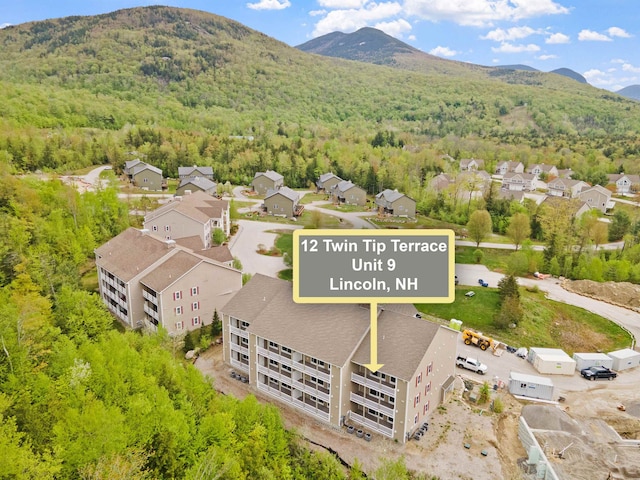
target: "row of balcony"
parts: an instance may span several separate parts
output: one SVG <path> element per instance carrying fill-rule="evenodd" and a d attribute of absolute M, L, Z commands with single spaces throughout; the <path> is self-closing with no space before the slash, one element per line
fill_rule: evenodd
<path fill-rule="evenodd" d="M 231 357 L 230 362 L 231 366 L 240 370 L 244 371 L 245 373 L 249 373 L 249 367 L 248 363 L 244 363 L 243 361 Z"/>
<path fill-rule="evenodd" d="M 369 408 L 376 411 L 381 413 L 393 419 L 395 413 L 393 408 L 376 401 L 369 399 L 358 393 L 350 392 L 350 400 L 355 403 L 364 407 Z"/>
<path fill-rule="evenodd" d="M 155 310 L 149 306 L 145 303 L 144 307 L 143 308 L 144 312 L 152 318 L 159 321 L 159 313 Z"/>
<path fill-rule="evenodd" d="M 143 298 L 148 301 L 156 305 L 158 304 L 157 296 L 152 292 L 145 290 L 143 290 Z"/>
<path fill-rule="evenodd" d="M 102 274 L 102 280 L 108 285 L 112 286 L 113 287 L 121 293 L 126 294 L 126 289 L 124 285 L 120 284 L 117 280 L 110 278 L 106 275 Z"/>
<path fill-rule="evenodd" d="M 390 383 L 381 381 L 376 379 L 367 378 L 362 375 L 355 373 L 351 373 L 351 381 L 359 385 L 375 390 L 388 396 L 395 399 L 395 389 Z"/>
<path fill-rule="evenodd" d="M 287 365 L 300 372 L 313 376 L 326 382 L 330 382 L 329 370 L 325 368 L 319 367 L 311 363 L 305 363 L 302 361 L 296 361 L 261 347 L 257 347 L 257 354 L 268 359 L 272 359 L 284 365 Z"/>
<path fill-rule="evenodd" d="M 305 382 L 301 379 L 292 381 L 290 377 L 272 371 L 267 367 L 260 365 L 258 367 L 258 372 L 263 374 L 268 377 L 273 378 L 281 382 L 293 384 L 292 387 L 300 391 L 307 393 L 327 402 L 331 401 L 328 389 L 325 391 L 320 390 L 317 385 L 316 385 L 311 382 Z"/>
<path fill-rule="evenodd" d="M 232 343 L 230 343 L 230 350 L 235 351 L 245 355 L 249 356 L 249 349 L 238 344 Z"/>
<path fill-rule="evenodd" d="M 229 328 L 230 333 L 231 333 L 243 338 L 249 338 L 249 335 L 247 331 L 240 328 L 236 327 L 230 325 Z"/>
<path fill-rule="evenodd" d="M 393 438 L 393 429 L 381 424 L 376 421 L 354 412 L 350 411 L 348 415 L 349 419 L 390 438 Z"/>
<path fill-rule="evenodd" d="M 299 409 L 309 413 L 309 414 L 327 422 L 330 422 L 330 415 L 328 406 L 319 408 L 315 405 L 311 403 L 311 400 L 305 401 L 288 395 L 266 384 L 259 383 L 258 388 L 269 393 L 274 396 L 294 406 Z"/>

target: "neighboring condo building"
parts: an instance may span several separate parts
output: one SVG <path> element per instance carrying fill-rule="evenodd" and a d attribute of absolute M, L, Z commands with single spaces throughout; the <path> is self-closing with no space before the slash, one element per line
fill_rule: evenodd
<path fill-rule="evenodd" d="M 369 339 L 370 313 L 368 305 L 346 304 L 297 304 L 292 299 L 292 283 L 257 274 L 222 308 L 224 361 L 236 371 L 248 377 L 250 386 L 312 417 L 335 426 L 340 426 L 347 422 L 403 443 L 427 419 L 452 388 L 455 375 L 455 356 L 458 331 L 415 317 L 416 309 L 411 305 L 384 305 L 378 311 L 378 360 L 384 364 L 375 374 L 365 367 L 370 361 Z"/>
<path fill-rule="evenodd" d="M 100 296 L 110 311 L 126 326 L 132 328 L 148 327 L 154 329 L 161 325 L 173 336 L 212 322 L 214 310 L 221 311 L 228 301 L 242 287 L 242 273 L 234 268 L 180 246 L 174 240 L 163 240 L 152 235 L 148 231 L 129 228 L 95 250 Z"/>
<path fill-rule="evenodd" d="M 200 237 L 204 248 L 208 248 L 213 245 L 212 241 L 213 231 L 217 228 L 222 229 L 227 237 L 230 233 L 230 210 L 228 201 L 215 198 L 202 191 L 196 191 L 181 197 L 175 197 L 167 203 L 147 214 L 144 218 L 143 227 L 148 230 L 154 235 L 169 240 L 178 240 L 185 237 L 191 237 L 196 235 Z"/>

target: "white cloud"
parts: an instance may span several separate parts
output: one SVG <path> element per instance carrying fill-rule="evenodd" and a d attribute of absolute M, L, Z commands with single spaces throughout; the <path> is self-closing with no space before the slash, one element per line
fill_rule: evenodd
<path fill-rule="evenodd" d="M 623 70 L 630 72 L 632 76 L 616 76 L 616 70 L 604 72 L 598 69 L 592 69 L 583 73 L 583 76 L 587 79 L 589 83 L 595 86 L 615 91 L 619 90 L 624 85 L 634 84 L 639 82 L 639 77 L 632 74 L 636 73 L 640 73 L 640 68 L 634 67 L 628 64 L 630 70 L 626 70 L 623 66 Z"/>
<path fill-rule="evenodd" d="M 318 0 L 318 4 L 322 7 L 330 8 L 335 9 L 357 9 L 363 7 L 369 0 Z"/>
<path fill-rule="evenodd" d="M 554 33 L 549 36 L 545 41 L 545 43 L 550 44 L 565 44 L 570 42 L 570 37 L 564 34 L 560 33 Z"/>
<path fill-rule="evenodd" d="M 627 63 L 626 60 L 620 59 L 613 59 L 612 58 L 611 63 L 622 64 Z"/>
<path fill-rule="evenodd" d="M 569 13 L 569 9 L 551 0 L 513 0 L 509 1 L 503 0 L 405 0 L 404 4 L 407 14 L 416 16 L 431 21 L 440 21 L 447 20 L 461 25 L 480 26 L 492 25 L 495 21 L 510 21 L 543 16 Z"/>
<path fill-rule="evenodd" d="M 328 12 L 325 10 L 314 10 L 309 12 L 309 15 L 313 17 L 314 16 L 319 16 L 324 15 Z"/>
<path fill-rule="evenodd" d="M 4 23 L 0 24 L 0 29 L 3 29 L 12 25 L 11 23 Z"/>
<path fill-rule="evenodd" d="M 445 57 L 452 57 L 460 53 L 447 47 L 445 47 L 439 46 L 427 52 L 433 55 Z"/>
<path fill-rule="evenodd" d="M 626 72 L 639 73 L 640 73 L 640 67 L 636 67 L 628 63 L 624 63 L 622 66 L 622 70 Z"/>
<path fill-rule="evenodd" d="M 394 21 L 388 22 L 380 22 L 374 25 L 374 27 L 394 37 L 398 38 L 402 38 L 403 34 L 407 32 L 411 31 L 412 27 L 410 23 L 403 19 L 399 19 Z"/>
<path fill-rule="evenodd" d="M 591 69 L 583 73 L 583 76 L 591 83 L 592 81 L 596 81 L 599 79 L 604 78 L 608 75 L 606 73 L 600 70 L 596 69 Z"/>
<path fill-rule="evenodd" d="M 547 54 L 549 55 L 541 55 L 537 57 L 537 59 L 545 61 L 546 60 L 553 59 L 557 58 L 557 56 L 552 54 Z"/>
<path fill-rule="evenodd" d="M 412 41 L 416 41 L 417 39 L 418 38 L 414 35 L 410 35 L 408 38 L 408 40 Z"/>
<path fill-rule="evenodd" d="M 385 3 L 369 3 L 364 8 L 358 9 L 351 9 L 335 10 L 330 12 L 316 24 L 313 35 L 315 37 L 334 32 L 334 31 L 351 32 L 376 22 L 395 17 L 402 11 L 401 4 L 394 2 L 389 2 Z"/>
<path fill-rule="evenodd" d="M 257 3 L 247 3 L 246 6 L 251 9 L 258 10 L 281 10 L 287 8 L 291 6 L 290 0 L 261 0 Z"/>
<path fill-rule="evenodd" d="M 530 44 L 524 45 L 523 44 L 517 45 L 511 44 L 507 42 L 503 42 L 499 47 L 492 47 L 492 51 L 496 53 L 511 53 L 534 52 L 539 51 L 540 47 L 534 44 Z"/>
<path fill-rule="evenodd" d="M 578 40 L 583 41 L 612 41 L 611 38 L 603 34 L 593 31 L 584 29 L 579 32 L 578 36 Z"/>
<path fill-rule="evenodd" d="M 484 36 L 479 37 L 482 39 L 488 40 L 492 40 L 498 42 L 503 42 L 509 40 L 513 40 L 525 38 L 529 36 L 540 32 L 526 26 L 522 27 L 513 27 L 505 30 L 498 28 L 489 32 Z"/>
<path fill-rule="evenodd" d="M 607 31 L 610 36 L 615 37 L 630 38 L 633 36 L 624 30 L 618 27 L 610 27 Z"/>

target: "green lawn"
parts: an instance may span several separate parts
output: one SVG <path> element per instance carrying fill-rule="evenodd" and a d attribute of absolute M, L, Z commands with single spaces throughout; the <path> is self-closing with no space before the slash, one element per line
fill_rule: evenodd
<path fill-rule="evenodd" d="M 356 205 L 334 204 L 327 204 L 320 207 L 321 208 L 341 212 L 365 212 L 369 210 L 365 207 Z"/>
<path fill-rule="evenodd" d="M 512 346 L 561 348 L 571 355 L 576 352 L 584 352 L 611 351 L 631 346 L 631 338 L 624 330 L 611 321 L 580 308 L 546 299 L 543 292 L 530 291 L 520 288 L 521 300 L 525 316 L 522 322 L 514 329 L 497 329 L 493 323 L 493 318 L 499 309 L 499 297 L 497 289 L 477 287 L 456 287 L 456 298 L 453 304 L 419 304 L 415 307 L 420 311 L 448 322 L 453 317 L 463 322 L 463 328 L 467 327 L 481 331 Z M 474 291 L 476 295 L 471 298 L 464 296 L 467 291 Z"/>
<path fill-rule="evenodd" d="M 488 269 L 496 271 L 503 271 L 506 267 L 509 256 L 514 252 L 513 250 L 497 249 L 479 248 L 483 253 L 482 259 L 480 263 L 486 266 Z M 455 253 L 455 262 L 462 264 L 477 264 L 474 254 L 476 247 L 456 246 Z"/>
<path fill-rule="evenodd" d="M 306 193 L 300 200 L 299 204 L 305 205 L 315 201 L 325 201 L 328 199 L 328 195 L 324 193 Z"/>

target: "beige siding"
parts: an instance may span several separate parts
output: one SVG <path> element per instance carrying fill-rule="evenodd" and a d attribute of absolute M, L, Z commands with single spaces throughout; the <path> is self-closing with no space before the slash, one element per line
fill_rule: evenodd
<path fill-rule="evenodd" d="M 265 176 L 261 176 L 253 180 L 252 184 L 253 188 L 258 194 L 265 195 L 269 189 L 276 189 L 276 183 Z"/>
<path fill-rule="evenodd" d="M 199 328 L 202 324 L 211 325 L 213 313 L 216 308 L 219 314 L 228 301 L 242 286 L 242 272 L 204 262 L 201 262 L 187 274 L 165 289 L 159 297 L 161 312 L 161 322 L 170 334 L 177 334 Z M 177 321 L 181 321 L 185 324 L 182 332 L 176 330 Z M 192 325 L 192 317 L 200 317 L 199 325 Z M 181 299 L 174 300 L 174 292 L 181 291 Z M 176 314 L 176 309 L 179 305 L 184 312 L 180 315 Z M 197 287 L 198 293 L 192 296 L 191 287 Z M 198 308 L 193 310 L 193 303 L 198 303 Z"/>
<path fill-rule="evenodd" d="M 165 239 L 168 237 L 171 239 L 178 239 L 188 237 L 199 236 L 207 249 L 211 246 L 211 230 L 209 226 L 186 216 L 182 213 L 171 210 L 145 223 L 144 228 L 149 230 L 155 236 Z"/>
<path fill-rule="evenodd" d="M 331 366 L 331 377 L 330 394 L 331 398 L 330 409 L 330 423 L 337 426 L 341 425 L 341 418 L 344 413 L 343 405 L 341 403 L 341 391 L 345 391 L 343 387 L 343 370 L 348 370 L 348 368 L 342 368 L 335 366 Z"/>
<path fill-rule="evenodd" d="M 341 180 L 339 178 L 333 177 L 323 183 L 323 187 L 326 192 L 330 191 L 332 187 L 333 187 L 338 184 Z"/>
<path fill-rule="evenodd" d="M 398 199 L 393 203 L 393 211 L 395 216 L 406 216 L 411 218 L 415 217 L 416 209 L 416 202 L 405 196 Z"/>
<path fill-rule="evenodd" d="M 440 403 L 442 396 L 442 386 L 449 376 L 455 376 L 455 357 L 458 332 L 444 327 L 440 327 L 430 347 L 426 352 L 412 379 L 407 383 L 408 393 L 405 418 L 407 422 L 405 432 L 410 433 L 427 420 Z M 428 401 L 429 408 L 425 414 L 424 408 Z M 415 416 L 418 416 L 418 422 L 415 424 Z M 430 383 L 430 389 L 424 390 Z"/>
<path fill-rule="evenodd" d="M 279 215 L 284 215 L 291 218 L 294 214 L 293 208 L 293 204 L 292 200 L 283 196 L 279 194 L 275 194 L 264 201 L 265 206 L 268 214 Z"/>
<path fill-rule="evenodd" d="M 366 192 L 360 188 L 351 188 L 344 193 L 344 199 L 346 204 L 349 204 L 362 206 L 366 205 Z"/>
<path fill-rule="evenodd" d="M 143 170 L 137 174 L 133 176 L 133 181 L 137 187 L 146 189 L 154 191 L 160 191 L 162 188 L 162 175 L 152 171 L 148 170 Z"/>

